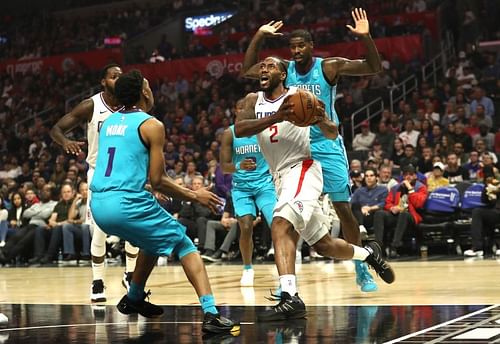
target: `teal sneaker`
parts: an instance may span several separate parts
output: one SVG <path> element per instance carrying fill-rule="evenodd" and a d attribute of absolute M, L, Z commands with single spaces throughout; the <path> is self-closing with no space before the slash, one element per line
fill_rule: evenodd
<path fill-rule="evenodd" d="M 369 273 L 367 265 L 363 262 L 359 260 L 354 260 L 355 265 L 356 277 L 356 283 L 360 288 L 362 292 L 374 292 L 378 290 L 378 286 L 373 279 L 372 275 Z"/>

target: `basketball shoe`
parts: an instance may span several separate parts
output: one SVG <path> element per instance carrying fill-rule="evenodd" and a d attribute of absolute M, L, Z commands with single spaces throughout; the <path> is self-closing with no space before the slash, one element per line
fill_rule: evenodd
<path fill-rule="evenodd" d="M 122 284 L 123 286 L 127 291 L 128 292 L 130 288 L 130 284 L 132 279 L 132 276 L 133 272 L 124 272 L 124 274 L 122 280 Z"/>
<path fill-rule="evenodd" d="M 207 312 L 205 313 L 202 327 L 202 331 L 208 333 L 230 333 L 239 334 L 240 330 L 240 325 L 227 318 L 226 318 L 219 314 L 215 314 Z"/>
<path fill-rule="evenodd" d="M 104 302 L 106 301 L 105 290 L 104 292 L 105 288 L 103 281 L 104 280 L 98 279 L 100 280 L 95 280 L 92 282 L 91 289 L 91 301 L 94 302 Z"/>
<path fill-rule="evenodd" d="M 378 243 L 374 241 L 370 241 L 363 247 L 370 252 L 369 256 L 365 260 L 366 263 L 370 265 L 385 282 L 389 284 L 393 283 L 395 279 L 395 275 L 394 272 L 390 266 L 382 257 L 382 251 Z"/>
<path fill-rule="evenodd" d="M 146 296 L 149 300 L 150 291 L 149 291 L 143 295 L 143 299 L 138 301 L 133 301 L 126 295 L 124 295 L 118 304 L 117 307 L 120 312 L 124 314 L 135 314 L 137 313 L 145 317 L 149 318 L 159 316 L 163 314 L 163 308 L 146 301 Z"/>
<path fill-rule="evenodd" d="M 376 284 L 368 270 L 368 268 L 365 263 L 358 260 L 354 260 L 355 265 L 356 277 L 356 282 L 357 284 L 363 292 L 373 292 L 378 290 L 377 284 Z"/>
<path fill-rule="evenodd" d="M 287 292 L 282 292 L 277 305 L 271 307 L 262 313 L 257 316 L 258 320 L 265 321 L 272 321 L 305 318 L 306 316 L 306 310 L 305 305 L 298 295 L 297 292 L 293 297 Z"/>

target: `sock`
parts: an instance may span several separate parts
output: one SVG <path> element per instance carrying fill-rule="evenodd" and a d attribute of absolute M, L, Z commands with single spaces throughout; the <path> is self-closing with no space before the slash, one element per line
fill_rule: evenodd
<path fill-rule="evenodd" d="M 367 258 L 370 253 L 367 249 L 354 245 L 350 245 L 353 247 L 354 251 L 352 259 L 359 260 L 363 261 Z"/>
<path fill-rule="evenodd" d="M 132 272 L 135 270 L 136 262 L 137 258 L 135 257 L 133 258 L 126 255 L 126 270 L 125 270 L 128 274 L 128 272 Z"/>
<path fill-rule="evenodd" d="M 216 307 L 215 306 L 215 300 L 212 294 L 208 294 L 200 297 L 199 300 L 204 314 L 208 313 L 217 314 L 219 313 Z"/>
<path fill-rule="evenodd" d="M 279 277 L 281 289 L 282 292 L 286 292 L 292 296 L 293 296 L 297 293 L 296 280 L 296 276 L 291 274 L 287 274 L 289 275 L 283 275 Z"/>
<path fill-rule="evenodd" d="M 243 269 L 246 270 L 251 270 L 252 269 L 252 265 L 250 264 L 248 265 L 244 265 Z"/>
<path fill-rule="evenodd" d="M 145 285 L 138 284 L 133 281 L 131 281 L 130 286 L 130 288 L 127 295 L 130 300 L 135 301 L 139 301 L 143 299 L 144 295 L 144 289 Z"/>
<path fill-rule="evenodd" d="M 92 266 L 93 280 L 104 280 L 104 266 L 105 266 L 104 262 L 100 263 L 96 263 L 92 262 Z"/>

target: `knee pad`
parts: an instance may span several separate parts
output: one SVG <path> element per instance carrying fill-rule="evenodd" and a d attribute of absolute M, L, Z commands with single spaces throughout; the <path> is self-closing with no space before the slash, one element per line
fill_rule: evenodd
<path fill-rule="evenodd" d="M 93 231 L 91 243 L 91 252 L 92 256 L 96 257 L 100 257 L 105 256 L 106 252 L 106 233 L 105 233 L 95 224 L 93 224 Z"/>
<path fill-rule="evenodd" d="M 130 255 L 137 255 L 139 251 L 139 248 L 134 246 L 127 241 L 125 243 L 125 252 Z"/>
<path fill-rule="evenodd" d="M 173 251 L 174 255 L 175 254 L 181 259 L 185 256 L 191 253 L 196 252 L 197 252 L 197 250 L 195 246 L 191 240 L 187 235 L 184 235 L 184 237 L 177 245 Z"/>

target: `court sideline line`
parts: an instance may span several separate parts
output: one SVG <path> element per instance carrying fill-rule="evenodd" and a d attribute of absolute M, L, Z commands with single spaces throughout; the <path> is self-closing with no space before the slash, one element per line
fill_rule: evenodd
<path fill-rule="evenodd" d="M 440 324 L 435 325 L 431 327 L 415 332 L 409 334 L 389 341 L 382 343 L 385 344 L 391 344 L 399 342 L 419 335 L 433 330 L 450 324 L 476 315 L 485 312 L 489 310 L 500 306 L 500 304 L 496 304 L 476 311 L 445 322 Z"/>
<path fill-rule="evenodd" d="M 97 322 L 95 323 L 73 324 L 47 325 L 41 326 L 22 327 L 0 329 L 0 332 L 4 332 L 24 330 L 43 329 L 54 328 L 75 327 L 98 326 L 121 325 L 125 325 L 134 324 L 138 322 Z M 202 324 L 202 321 L 169 321 L 153 322 L 147 321 L 140 324 Z M 240 325 L 251 325 L 256 324 L 253 322 L 241 322 Z"/>

